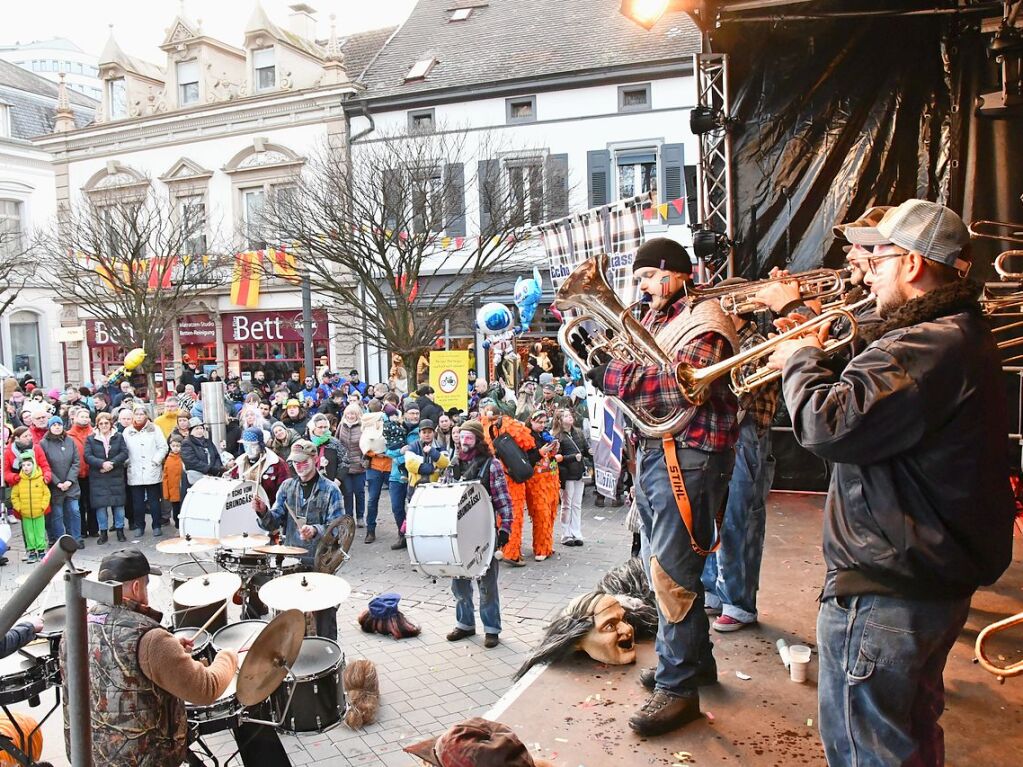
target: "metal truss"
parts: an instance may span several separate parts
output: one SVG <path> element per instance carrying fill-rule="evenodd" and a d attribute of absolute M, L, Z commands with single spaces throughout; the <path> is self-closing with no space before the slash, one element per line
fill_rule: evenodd
<path fill-rule="evenodd" d="M 700 264 L 705 281 L 711 283 L 734 275 L 734 199 L 732 187 L 732 147 L 728 124 L 731 117 L 731 107 L 729 96 L 728 56 L 721 53 L 701 53 L 693 55 L 697 92 L 697 105 L 714 111 L 720 116 L 718 128 L 698 136 L 699 152 L 697 172 L 699 227 L 724 234 L 728 241 L 726 258 L 718 261 Z"/>

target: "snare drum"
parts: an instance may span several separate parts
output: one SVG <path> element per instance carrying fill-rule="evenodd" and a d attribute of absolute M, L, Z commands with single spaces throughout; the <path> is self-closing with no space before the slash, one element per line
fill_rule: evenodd
<path fill-rule="evenodd" d="M 245 578 L 261 573 L 267 572 L 271 569 L 268 555 L 250 550 L 239 550 L 220 548 L 214 554 L 216 563 L 224 570 L 235 573 Z"/>
<path fill-rule="evenodd" d="M 49 640 L 50 653 L 54 658 L 59 657 L 60 644 L 66 624 L 66 607 L 62 605 L 57 605 L 44 610 L 40 617 L 43 623 L 43 630 L 36 635 Z"/>
<path fill-rule="evenodd" d="M 320 637 L 306 637 L 303 641 L 299 655 L 283 684 L 270 696 L 275 719 L 285 718 L 281 730 L 289 733 L 312 732 L 323 732 L 339 724 L 346 709 L 346 705 L 342 679 L 345 665 L 344 655 L 339 645 L 332 640 Z M 283 711 L 293 687 L 294 692 L 288 711 Z"/>
<path fill-rule="evenodd" d="M 0 705 L 8 705 L 23 702 L 35 697 L 51 687 L 60 683 L 59 664 L 56 656 L 44 656 L 36 658 L 27 657 L 19 653 L 14 653 L 0 660 Z"/>
<path fill-rule="evenodd" d="M 174 602 L 173 624 L 175 628 L 184 627 L 202 627 L 210 617 L 219 610 L 224 603 L 223 600 L 210 605 L 198 607 L 186 607 Z M 183 583 L 192 578 L 218 571 L 214 561 L 204 560 L 179 563 L 170 568 L 170 575 L 172 586 L 172 593 Z M 211 624 L 210 629 L 214 631 L 227 625 L 227 613 L 225 609 Z"/>
<path fill-rule="evenodd" d="M 229 684 L 226 690 L 217 700 L 210 704 L 203 706 L 185 702 L 186 714 L 190 730 L 199 735 L 208 735 L 236 727 L 240 724 L 240 717 L 242 709 L 236 698 L 236 676 Z"/>
<path fill-rule="evenodd" d="M 225 649 L 230 649 L 238 652 L 248 650 L 264 628 L 268 625 L 267 621 L 254 619 L 234 622 L 215 632 L 212 638 L 212 648 L 218 652 Z"/>
<path fill-rule="evenodd" d="M 196 632 L 196 629 L 192 627 L 184 627 L 176 629 L 172 632 L 175 638 L 186 638 L 190 639 L 195 636 L 191 653 L 193 659 L 201 662 L 205 660 L 206 666 L 213 661 L 215 657 L 215 652 L 212 645 L 212 637 L 207 631 L 203 630 Z"/>

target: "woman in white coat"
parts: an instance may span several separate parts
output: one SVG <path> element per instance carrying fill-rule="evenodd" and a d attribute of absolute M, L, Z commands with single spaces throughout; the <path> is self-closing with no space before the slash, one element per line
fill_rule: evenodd
<path fill-rule="evenodd" d="M 129 455 L 127 467 L 127 482 L 131 496 L 134 516 L 132 523 L 135 537 L 140 539 L 144 534 L 146 526 L 145 516 L 148 511 L 152 519 L 154 538 L 161 535 L 161 512 L 163 463 L 168 451 L 168 445 L 161 430 L 150 422 L 148 412 L 144 405 L 136 405 L 132 411 L 132 422 L 123 432 Z"/>

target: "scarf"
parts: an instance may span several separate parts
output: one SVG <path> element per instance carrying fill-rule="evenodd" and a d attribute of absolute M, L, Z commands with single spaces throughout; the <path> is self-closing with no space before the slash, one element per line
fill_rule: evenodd
<path fill-rule="evenodd" d="M 328 433 L 323 435 L 317 436 L 311 435 L 310 440 L 314 446 L 319 447 L 323 446 L 330 438 L 330 434 Z"/>

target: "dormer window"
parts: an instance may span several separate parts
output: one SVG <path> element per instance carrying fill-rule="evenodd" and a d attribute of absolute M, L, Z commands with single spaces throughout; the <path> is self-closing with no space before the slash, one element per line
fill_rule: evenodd
<path fill-rule="evenodd" d="M 107 92 L 109 115 L 109 119 L 122 119 L 127 117 L 127 94 L 125 77 L 111 79 L 107 81 Z"/>
<path fill-rule="evenodd" d="M 469 7 L 467 8 L 457 8 L 453 10 L 449 20 L 451 22 L 459 22 L 468 20 L 472 13 L 473 8 Z"/>
<path fill-rule="evenodd" d="M 404 78 L 406 82 L 425 79 L 429 72 L 437 62 L 435 58 L 419 60 L 412 66 Z"/>
<path fill-rule="evenodd" d="M 269 47 L 253 51 L 253 61 L 255 88 L 257 92 L 269 90 L 274 88 L 276 84 L 276 75 L 274 51 L 274 47 Z"/>
<path fill-rule="evenodd" d="M 197 103 L 199 99 L 199 67 L 197 59 L 176 63 L 176 73 L 178 89 L 179 106 L 186 106 Z"/>

